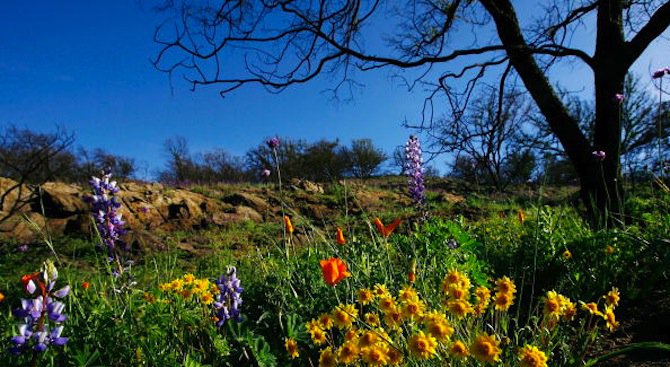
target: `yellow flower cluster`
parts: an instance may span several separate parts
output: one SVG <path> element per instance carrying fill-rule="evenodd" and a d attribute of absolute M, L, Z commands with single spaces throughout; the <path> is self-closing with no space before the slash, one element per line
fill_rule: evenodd
<path fill-rule="evenodd" d="M 604 319 L 606 326 L 610 332 L 614 331 L 619 325 L 613 310 L 617 307 L 620 299 L 620 294 L 617 288 L 613 287 L 607 294 L 602 297 L 605 304 L 602 313 L 598 308 L 598 304 L 595 302 L 585 303 L 580 301 L 581 307 L 584 310 L 589 312 L 593 316 L 600 317 Z"/>
<path fill-rule="evenodd" d="M 576 305 L 569 298 L 554 291 L 549 291 L 544 299 L 543 311 L 545 324 L 549 329 L 553 329 L 561 318 L 566 321 L 571 321 L 577 313 Z"/>
<path fill-rule="evenodd" d="M 506 276 L 495 281 L 496 287 L 495 286 L 496 292 L 494 299 L 495 306 L 495 310 L 502 311 L 504 312 L 509 310 L 514 301 L 516 292 L 516 287 L 513 281 Z"/>
<path fill-rule="evenodd" d="M 471 358 L 482 364 L 495 364 L 501 362 L 504 347 L 517 350 L 518 364 L 523 367 L 546 367 L 548 358 L 544 351 L 531 344 L 518 348 L 513 346 L 506 347 L 511 341 L 505 335 L 507 329 L 493 329 L 473 328 L 471 317 L 483 317 L 491 303 L 497 312 L 489 314 L 495 320 L 509 317 L 505 314 L 513 303 L 517 292 L 515 283 L 508 277 L 496 279 L 494 291 L 482 286 L 474 287 L 466 274 L 457 270 L 449 270 L 440 284 L 442 295 L 437 309 L 433 309 L 411 284 L 406 285 L 396 292 L 391 293 L 385 284 L 377 284 L 370 288 L 362 288 L 355 292 L 356 304 L 340 304 L 306 323 L 305 327 L 313 344 L 320 347 L 319 367 L 340 366 L 388 366 L 401 365 L 405 362 L 419 364 L 423 361 L 437 359 L 461 360 Z M 561 320 L 568 322 L 576 317 L 577 307 L 569 298 L 551 290 L 543 298 L 543 327 L 555 328 Z M 604 296 L 605 312 L 598 311 L 598 305 L 593 302 L 592 307 L 584 304 L 585 309 L 595 312 L 607 322 L 611 331 L 617 322 L 612 311 L 619 301 L 619 291 L 615 288 Z M 288 355 L 292 358 L 299 357 L 297 341 L 286 338 L 285 345 Z"/>
<path fill-rule="evenodd" d="M 197 300 L 203 304 L 208 305 L 214 302 L 214 298 L 220 291 L 216 285 L 207 279 L 197 279 L 194 275 L 189 273 L 180 278 L 175 279 L 170 282 L 163 283 L 159 285 L 159 289 L 163 292 L 170 294 L 175 294 L 180 296 L 187 300 Z"/>

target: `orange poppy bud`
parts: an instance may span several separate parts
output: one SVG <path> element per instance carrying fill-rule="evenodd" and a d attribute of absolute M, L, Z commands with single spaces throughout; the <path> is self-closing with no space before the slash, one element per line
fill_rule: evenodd
<path fill-rule="evenodd" d="M 408 279 L 409 283 L 414 283 L 416 280 L 416 262 L 417 261 L 413 260 L 410 267 L 410 271 L 408 273 Z"/>
<path fill-rule="evenodd" d="M 519 209 L 518 212 L 518 219 L 520 223 L 523 223 L 525 219 L 525 214 L 522 209 Z"/>
<path fill-rule="evenodd" d="M 1 291 L 0 293 L 0 303 L 4 301 L 5 297 L 5 296 Z"/>
<path fill-rule="evenodd" d="M 86 281 L 84 281 L 81 285 L 81 287 L 85 290 L 89 289 L 90 285 L 90 282 Z"/>
<path fill-rule="evenodd" d="M 347 265 L 340 259 L 336 258 L 332 258 L 327 260 L 321 260 L 320 264 L 324 280 L 329 286 L 334 286 L 342 280 L 351 275 L 347 270 Z"/>
<path fill-rule="evenodd" d="M 344 237 L 344 235 L 342 230 L 339 226 L 336 231 L 336 242 L 340 245 L 344 245 L 346 244 L 346 240 Z"/>
<path fill-rule="evenodd" d="M 287 233 L 291 234 L 294 232 L 294 228 L 290 218 L 288 216 L 284 216 L 284 221 L 286 232 L 289 232 Z"/>

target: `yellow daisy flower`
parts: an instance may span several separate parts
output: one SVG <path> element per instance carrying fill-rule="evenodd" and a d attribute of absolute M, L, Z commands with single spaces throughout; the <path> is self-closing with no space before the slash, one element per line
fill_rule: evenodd
<path fill-rule="evenodd" d="M 402 364 L 404 355 L 400 351 L 392 347 L 388 349 L 387 357 L 388 355 L 388 364 L 393 366 L 397 366 Z"/>
<path fill-rule="evenodd" d="M 417 320 L 422 317 L 425 309 L 425 304 L 418 299 L 414 300 L 411 300 L 405 303 L 401 306 L 401 310 L 402 314 L 405 319 Z"/>
<path fill-rule="evenodd" d="M 543 352 L 536 347 L 530 345 L 526 345 L 519 350 L 519 354 L 520 365 L 523 367 L 547 367 L 547 357 L 544 352 Z"/>
<path fill-rule="evenodd" d="M 364 362 L 369 366 L 383 366 L 387 364 L 389 359 L 388 352 L 388 347 L 384 343 L 380 343 L 361 349 L 361 356 Z"/>
<path fill-rule="evenodd" d="M 437 351 L 437 340 L 433 336 L 424 334 L 423 331 L 419 331 L 419 333 L 411 336 L 408 341 L 408 345 L 412 355 L 419 359 L 423 359 L 424 360 L 432 358 L 436 355 Z"/>
<path fill-rule="evenodd" d="M 339 362 L 348 365 L 355 363 L 359 357 L 360 350 L 356 343 L 349 341 L 341 345 L 338 351 L 338 356 Z"/>
<path fill-rule="evenodd" d="M 379 284 L 379 283 L 374 285 L 373 290 L 374 294 L 378 297 L 386 297 L 390 296 L 390 293 L 387 288 L 384 284 Z"/>
<path fill-rule="evenodd" d="M 327 330 L 328 330 L 333 327 L 334 322 L 333 321 L 332 317 L 328 314 L 321 314 L 318 320 L 320 325 L 322 329 Z"/>
<path fill-rule="evenodd" d="M 358 311 L 354 305 L 350 304 L 344 305 L 341 304 L 333 310 L 332 315 L 335 324 L 338 328 L 342 329 L 346 328 L 350 328 L 358 315 Z"/>
<path fill-rule="evenodd" d="M 512 295 L 516 293 L 516 287 L 513 281 L 506 276 L 505 276 L 495 281 L 496 287 L 496 292 L 500 294 L 507 294 Z"/>
<path fill-rule="evenodd" d="M 505 311 L 509 310 L 509 309 L 513 303 L 514 299 L 515 298 L 513 294 L 509 293 L 505 293 L 497 292 L 494 298 L 495 309 L 499 311 Z"/>
<path fill-rule="evenodd" d="M 474 311 L 471 305 L 468 301 L 464 300 L 456 299 L 458 300 L 451 300 L 447 301 L 446 306 L 450 313 L 454 315 L 458 318 L 463 318 L 468 314 Z"/>
<path fill-rule="evenodd" d="M 458 358 L 465 358 L 469 356 L 469 351 L 467 347 L 462 341 L 458 340 L 457 340 L 450 346 L 449 351 L 450 354 Z"/>
<path fill-rule="evenodd" d="M 321 351 L 319 359 L 319 367 L 335 367 L 337 364 L 337 359 L 331 347 L 328 347 Z"/>
<path fill-rule="evenodd" d="M 296 341 L 292 338 L 286 338 L 285 341 L 285 347 L 287 351 L 287 352 L 291 358 L 292 359 L 299 357 L 298 345 Z"/>
<path fill-rule="evenodd" d="M 360 304 L 365 305 L 369 304 L 374 299 L 375 295 L 372 290 L 371 290 L 367 288 L 362 288 L 357 291 L 357 300 Z"/>
<path fill-rule="evenodd" d="M 481 362 L 489 363 L 493 363 L 499 361 L 500 359 L 501 350 L 499 346 L 500 342 L 496 338 L 495 336 L 484 333 L 477 336 L 475 340 L 470 347 L 470 351 L 475 358 Z"/>
<path fill-rule="evenodd" d="M 614 312 L 614 308 L 608 305 L 606 305 L 604 311 L 602 315 L 603 319 L 606 321 L 606 325 L 610 332 L 612 332 L 619 326 L 619 322 L 616 321 L 616 318 Z"/>
<path fill-rule="evenodd" d="M 383 311 L 381 312 L 387 313 L 396 308 L 394 299 L 392 297 L 388 296 L 382 296 L 379 300 L 379 308 Z"/>
<path fill-rule="evenodd" d="M 190 273 L 188 273 L 183 276 L 183 280 L 185 284 L 190 284 L 196 279 L 194 275 Z"/>
<path fill-rule="evenodd" d="M 317 329 L 314 329 L 309 332 L 311 337 L 311 338 L 315 345 L 321 345 L 325 343 L 327 337 L 325 331 L 319 328 L 315 328 Z"/>
<path fill-rule="evenodd" d="M 620 294 L 617 287 L 613 287 L 612 290 L 607 293 L 607 295 L 603 296 L 607 305 L 612 306 L 612 308 L 617 307 L 620 299 Z"/>
<path fill-rule="evenodd" d="M 380 322 L 379 315 L 378 315 L 375 313 L 366 313 L 364 316 L 364 318 L 365 322 L 371 326 L 379 326 Z"/>
<path fill-rule="evenodd" d="M 418 300 L 418 296 L 417 291 L 413 289 L 411 285 L 406 285 L 404 288 L 399 291 L 398 298 L 402 301 L 408 302 L 409 301 Z"/>

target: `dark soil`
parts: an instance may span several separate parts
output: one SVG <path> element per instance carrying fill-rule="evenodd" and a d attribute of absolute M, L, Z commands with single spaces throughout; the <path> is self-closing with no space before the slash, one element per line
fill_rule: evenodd
<path fill-rule="evenodd" d="M 599 355 L 613 351 L 632 343 L 647 342 L 660 342 L 670 344 L 670 289 L 655 291 L 648 297 L 642 300 L 623 302 L 617 309 L 617 319 L 621 321 L 619 329 L 602 342 L 602 350 L 594 354 Z M 647 351 L 640 351 L 618 356 L 610 360 L 604 361 L 596 366 L 600 367 L 670 367 L 670 353 Z"/>

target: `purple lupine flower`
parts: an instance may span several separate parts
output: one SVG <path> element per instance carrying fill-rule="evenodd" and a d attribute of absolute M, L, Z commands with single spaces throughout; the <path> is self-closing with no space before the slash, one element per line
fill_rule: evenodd
<path fill-rule="evenodd" d="M 18 247 L 18 251 L 22 252 L 23 253 L 27 252 L 29 250 L 29 246 L 27 244 L 23 244 Z"/>
<path fill-rule="evenodd" d="M 266 141 L 266 143 L 269 148 L 274 150 L 275 149 L 280 145 L 280 141 L 278 137 L 274 137 Z"/>
<path fill-rule="evenodd" d="M 409 194 L 418 206 L 423 206 L 425 199 L 425 189 L 422 168 L 422 151 L 418 137 L 411 135 L 405 146 L 406 159 L 405 170 L 408 176 Z"/>
<path fill-rule="evenodd" d="M 620 93 L 616 93 L 614 98 L 618 103 L 622 103 L 623 102 L 625 97 L 624 96 L 624 95 Z"/>
<path fill-rule="evenodd" d="M 102 178 L 94 177 L 88 182 L 93 190 L 94 195 L 86 197 L 85 200 L 91 204 L 91 213 L 96 223 L 96 226 L 100 236 L 101 242 L 107 249 L 109 253 L 109 258 L 113 260 L 115 257 L 115 250 L 118 244 L 124 249 L 128 250 L 125 242 L 119 238 L 126 233 L 125 223 L 122 219 L 122 215 L 116 211 L 122 206 L 115 194 L 119 192 L 119 188 L 116 181 L 110 181 L 111 177 L 111 173 L 103 173 Z"/>
<path fill-rule="evenodd" d="M 57 270 L 51 261 L 47 260 L 40 272 L 24 276 L 22 280 L 26 284 L 25 289 L 32 294 L 38 287 L 41 293 L 33 299 L 22 299 L 20 308 L 14 310 L 14 316 L 23 320 L 19 327 L 19 333 L 10 339 L 12 345 L 9 349 L 10 353 L 17 355 L 31 348 L 36 352 L 45 352 L 49 345 L 63 346 L 68 342 L 68 338 L 61 336 L 63 328 L 62 324 L 68 317 L 62 313 L 66 306 L 63 302 L 56 300 L 66 297 L 69 293 L 71 287 L 67 286 L 53 292 L 58 275 Z"/>
<path fill-rule="evenodd" d="M 241 294 L 243 289 L 240 285 L 240 281 L 236 275 L 236 268 L 230 266 L 226 274 L 221 276 L 215 283 L 221 292 L 215 296 L 215 302 L 213 303 L 217 319 L 216 326 L 221 327 L 227 320 L 232 319 L 239 322 L 241 319 L 240 307 L 242 304 Z"/>
<path fill-rule="evenodd" d="M 596 160 L 600 161 L 602 161 L 605 159 L 606 155 L 607 154 L 603 151 L 599 150 L 598 151 L 594 151 L 593 150 L 592 155 Z"/>

